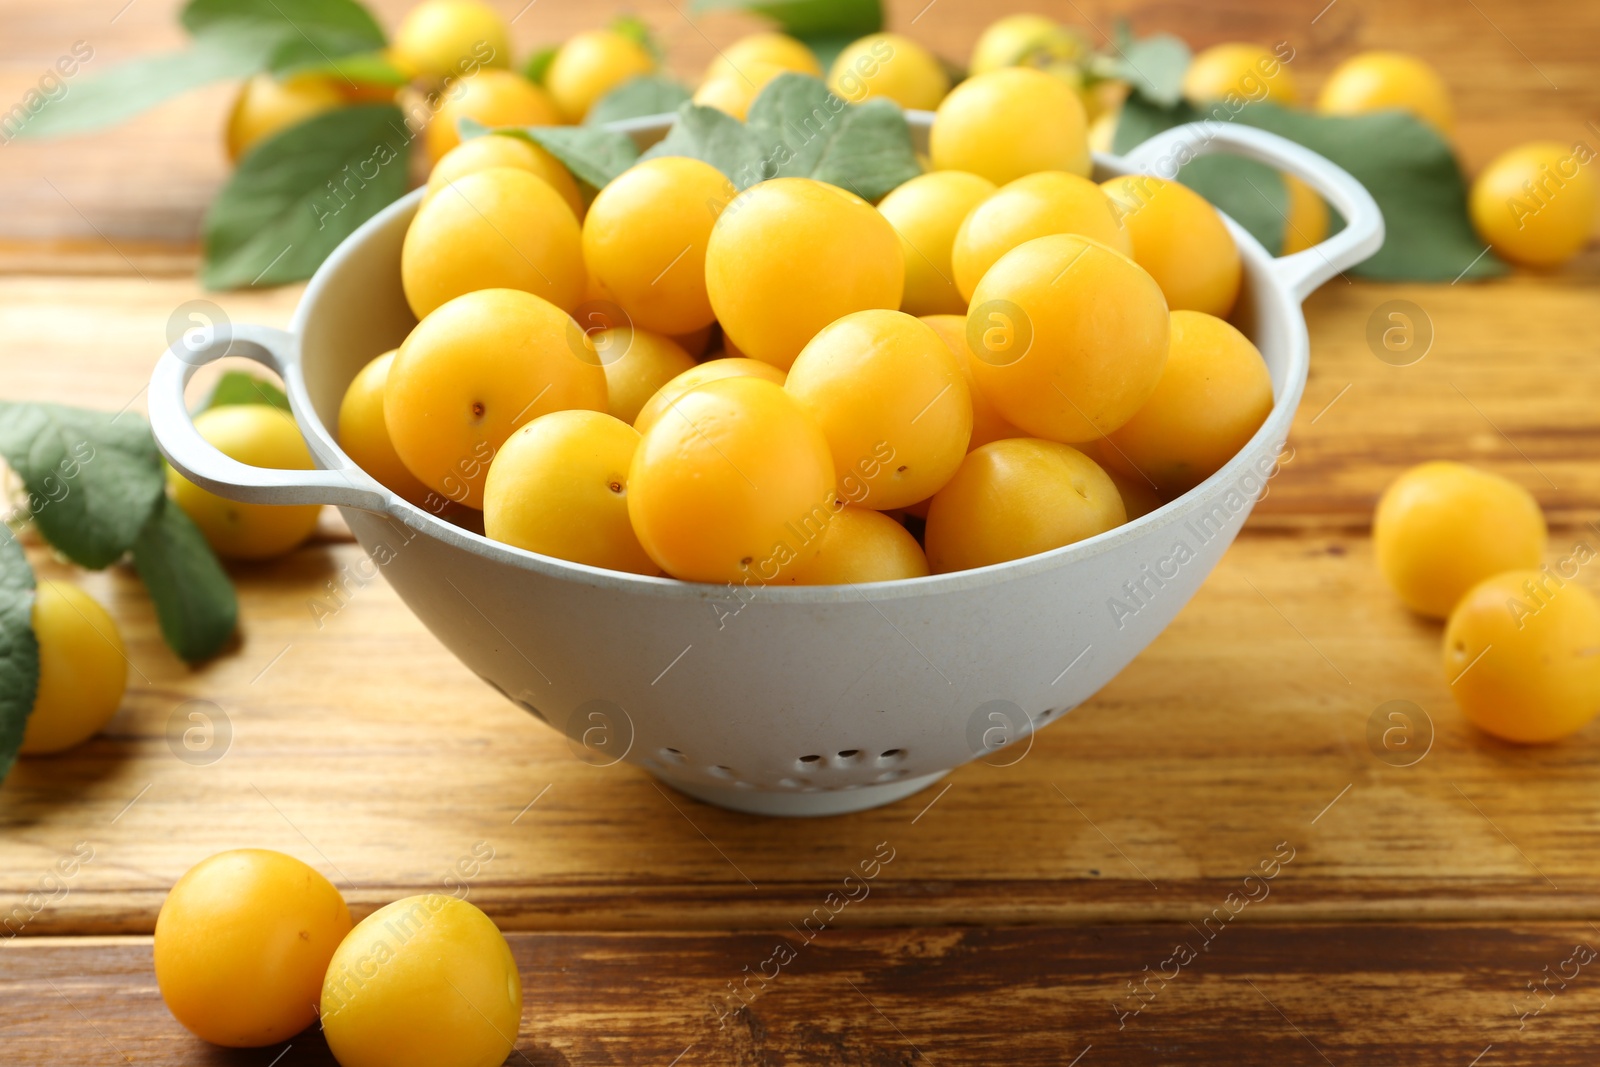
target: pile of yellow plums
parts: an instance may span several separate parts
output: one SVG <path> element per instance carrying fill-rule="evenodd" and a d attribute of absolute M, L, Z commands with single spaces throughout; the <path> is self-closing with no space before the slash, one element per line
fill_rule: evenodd
<path fill-rule="evenodd" d="M 1553 741 L 1579 730 L 1600 712 L 1600 601 L 1574 579 L 1598 554 L 1587 541 L 1579 541 L 1553 565 L 1546 563 L 1547 525 L 1538 503 L 1525 489 L 1504 478 L 1458 462 L 1428 462 L 1406 471 L 1384 491 L 1376 510 L 1373 532 L 1379 568 L 1405 605 L 1423 616 L 1448 619 L 1443 638 L 1443 665 L 1456 703 L 1476 726 L 1504 740 L 1527 743 Z"/>
<path fill-rule="evenodd" d="M 378 357 L 351 382 L 338 419 L 341 445 L 370 474 L 416 505 L 470 522 L 476 510 L 490 539 L 588 566 L 702 582 L 825 584 L 885 581 L 980 567 L 1051 550 L 1111 529 L 1210 477 L 1254 435 L 1273 405 L 1271 381 L 1259 351 L 1227 321 L 1240 289 L 1240 255 L 1218 212 L 1185 186 L 1143 176 L 1091 182 L 1085 113 L 1077 94 L 1048 72 L 1004 67 L 966 80 L 940 102 L 931 133 L 932 170 L 891 191 L 877 207 L 836 186 L 805 178 L 770 179 L 739 192 L 718 169 L 690 157 L 645 158 L 610 182 L 584 210 L 562 165 L 529 141 L 507 133 L 469 139 L 441 158 L 403 244 L 400 280 L 418 323 L 398 350 Z"/>
<path fill-rule="evenodd" d="M 468 885 L 493 852 L 483 845 L 458 861 L 446 880 L 454 891 L 405 897 L 378 909 L 354 926 L 343 896 L 323 875 L 296 858 L 266 849 L 239 849 L 216 854 L 195 865 L 172 887 L 157 917 L 152 944 L 159 993 L 174 1017 L 194 1034 L 216 1045 L 248 1049 L 282 1043 L 317 1022 L 340 1067 L 492 1067 L 503 1063 L 517 1041 L 522 1011 L 521 979 L 510 948 L 494 921 L 465 899 Z"/>
<path fill-rule="evenodd" d="M 468 117 L 489 127 L 579 124 L 606 94 L 638 76 L 659 73 L 659 59 L 643 42 L 617 27 L 583 31 L 562 43 L 532 78 L 512 69 L 510 26 L 485 0 L 425 0 L 405 16 L 384 56 L 407 84 L 397 87 L 326 74 L 258 75 L 243 84 L 228 118 L 224 139 L 230 158 L 238 160 L 264 138 L 328 110 L 370 100 L 395 99 L 424 127 L 428 159 L 435 163 L 459 143 L 458 121 Z M 940 109 L 949 97 L 963 97 L 968 113 L 983 113 L 985 98 L 952 77 L 952 68 L 922 45 L 899 33 L 874 33 L 846 45 L 826 70 L 806 44 L 779 32 L 756 33 L 719 49 L 692 98 L 741 119 L 765 85 L 786 70 L 825 78 L 831 91 L 850 104 L 881 97 L 909 109 Z M 1600 205 L 1600 185 L 1591 166 L 1597 151 L 1586 142 L 1541 141 L 1513 148 L 1488 163 L 1473 185 L 1468 209 L 1479 235 L 1505 259 L 1538 268 L 1558 265 L 1576 254 L 1590 237 Z M 1089 144 L 1108 152 L 1128 83 L 1096 74 L 1089 44 L 1079 32 L 1040 14 L 1015 14 L 996 19 L 976 40 L 968 63 L 969 81 L 1004 70 L 1047 75 L 1026 83 L 1040 93 L 1075 95 L 1091 125 Z M 1408 111 L 1448 140 L 1456 120 L 1446 82 L 1426 61 L 1400 51 L 1361 51 L 1338 65 L 1324 83 L 1314 105 L 1322 115 L 1352 116 L 1390 109 Z M 1182 79 L 1183 96 L 1202 111 L 1264 100 L 1290 108 L 1308 102 L 1295 74 L 1293 46 L 1227 42 L 1195 54 Z M 1322 240 L 1329 228 L 1328 208 L 1305 183 L 1285 174 L 1288 196 L 1282 254 L 1298 251 Z M 1060 154 L 1061 142 L 1030 128 L 1019 134 L 1016 117 L 999 116 L 989 135 L 996 140 L 1038 139 L 1040 155 Z M 1031 172 L 1013 168 L 988 177 L 1002 183 Z M 969 145 L 977 160 L 987 156 L 982 140 Z"/>

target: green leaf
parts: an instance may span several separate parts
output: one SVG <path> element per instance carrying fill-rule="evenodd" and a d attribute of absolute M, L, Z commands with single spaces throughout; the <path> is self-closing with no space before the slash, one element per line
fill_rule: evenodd
<path fill-rule="evenodd" d="M 185 662 L 194 663 L 208 659 L 222 649 L 233 633 L 237 622 L 237 598 L 228 577 L 199 529 L 179 507 L 164 499 L 141 533 L 133 550 L 133 563 L 153 602 L 165 641 Z"/>
<path fill-rule="evenodd" d="M 1459 277 L 1480 278 L 1501 275 L 1507 268 L 1492 253 L 1485 255 L 1466 214 L 1466 182 L 1449 147 L 1432 128 L 1404 112 L 1388 111 L 1350 117 L 1323 116 L 1256 102 L 1239 110 L 1231 120 L 1266 129 L 1323 155 L 1362 182 L 1382 210 L 1387 232 L 1384 246 L 1374 256 L 1350 270 L 1350 274 L 1382 280 L 1450 281 Z M 1179 176 L 1252 232 L 1270 250 L 1281 249 L 1287 198 L 1281 178 L 1269 168 L 1236 157 L 1214 156 L 1195 160 Z M 1207 117 L 1186 103 L 1163 109 L 1134 93 L 1125 104 L 1114 139 L 1114 151 L 1124 153 L 1161 129 Z M 1225 106 L 1218 104 L 1209 116 L 1212 121 L 1228 121 Z"/>
<path fill-rule="evenodd" d="M 245 372 L 228 371 L 219 378 L 200 410 L 224 406 L 257 404 L 274 407 L 286 412 L 290 411 L 290 405 L 284 392 L 276 384 Z"/>
<path fill-rule="evenodd" d="M 39 674 L 39 651 L 32 625 L 32 611 L 34 596 L 34 576 L 21 547 L 4 526 L 0 526 L 0 781 L 8 774 L 15 761 L 36 696 Z"/>
<path fill-rule="evenodd" d="M 822 35 L 846 35 L 856 38 L 882 30 L 884 25 L 883 9 L 879 0 L 693 0 L 691 10 L 698 12 L 721 10 L 735 10 L 748 12 L 774 20 L 786 33 L 803 38 Z"/>
<path fill-rule="evenodd" d="M 1162 106 L 1171 107 L 1182 98 L 1182 81 L 1191 59 L 1190 49 L 1181 39 L 1169 34 L 1158 34 L 1147 38 L 1129 40 L 1120 46 L 1112 62 L 1113 76 L 1129 82 L 1146 98 Z"/>
<path fill-rule="evenodd" d="M 405 192 L 412 137 L 395 105 L 377 102 L 329 111 L 280 132 L 250 150 L 211 206 L 205 219 L 202 282 L 212 289 L 278 284 L 308 278 L 342 239 Z"/>
<path fill-rule="evenodd" d="M 265 67 L 268 51 L 237 47 L 220 41 L 201 41 L 187 51 L 150 56 L 126 62 L 98 75 L 82 76 L 67 83 L 66 93 L 51 101 L 36 89 L 31 89 L 16 103 L 27 115 L 17 124 L 10 115 L 0 116 L 0 139 L 52 137 L 94 130 L 121 122 L 177 95 L 213 82 L 248 77 Z"/>
<path fill-rule="evenodd" d="M 380 52 L 349 55 L 328 59 L 317 55 L 305 56 L 302 52 L 280 48 L 273 56 L 273 69 L 284 74 L 316 74 L 360 86 L 378 86 L 399 87 L 410 82 L 406 75 Z"/>
<path fill-rule="evenodd" d="M 599 99 L 591 108 L 584 121 L 585 126 L 600 126 L 610 122 L 674 112 L 693 95 L 688 87 L 675 79 L 664 75 L 642 75 L 626 81 Z"/>
<path fill-rule="evenodd" d="M 643 47 L 659 63 L 665 59 L 665 51 L 647 23 L 637 15 L 623 14 L 613 19 L 609 27 L 611 31 Z"/>
<path fill-rule="evenodd" d="M 861 105 L 850 105 L 830 92 L 818 78 L 786 72 L 767 84 L 751 106 L 748 121 L 743 124 L 715 109 L 689 104 L 681 105 L 677 121 L 664 139 L 645 153 L 645 158 L 686 155 L 717 166 L 740 190 L 772 177 L 802 176 L 835 184 L 873 202 L 920 172 L 903 111 L 888 100 L 871 100 Z"/>
<path fill-rule="evenodd" d="M 1257 104 L 1243 110 L 1241 121 L 1287 137 L 1339 164 L 1368 189 L 1381 209 L 1386 225 L 1386 242 L 1374 256 L 1351 270 L 1351 274 L 1383 280 L 1453 281 L 1458 278 L 1479 279 L 1503 275 L 1508 268 L 1479 240 L 1467 214 L 1467 185 L 1453 152 L 1435 129 L 1406 112 L 1392 110 L 1351 117 L 1325 116 L 1290 111 L 1270 104 Z"/>
<path fill-rule="evenodd" d="M 0 453 L 26 485 L 33 520 L 44 539 L 75 563 L 96 570 L 119 560 L 133 546 L 147 520 L 164 495 L 165 480 L 161 462 L 146 421 L 134 414 L 111 415 L 51 404 L 0 403 Z"/>
<path fill-rule="evenodd" d="M 522 68 L 522 72 L 526 78 L 536 84 L 542 85 L 546 74 L 558 51 L 559 46 L 547 46 L 539 49 L 529 56 Z"/>
<path fill-rule="evenodd" d="M 631 137 L 623 133 L 590 127 L 500 127 L 492 130 L 470 119 L 463 118 L 458 124 L 463 140 L 487 134 L 520 137 L 542 147 L 553 155 L 581 181 L 597 189 L 602 188 L 639 159 L 639 151 Z"/>
<path fill-rule="evenodd" d="M 180 16 L 183 25 L 195 38 L 220 37 L 235 40 L 283 41 L 300 40 L 311 50 L 330 60 L 338 56 L 380 51 L 387 43 L 384 32 L 368 10 L 355 0 L 190 0 Z"/>
<path fill-rule="evenodd" d="M 645 151 L 641 158 L 682 157 L 698 159 L 722 171 L 740 190 L 774 174 L 764 172 L 764 165 L 759 146 L 744 124 L 720 110 L 688 102 L 680 105 L 677 118 L 665 137 Z"/>
<path fill-rule="evenodd" d="M 787 72 L 770 82 L 751 105 L 747 126 L 763 149 L 763 159 L 779 161 L 775 176 L 805 176 L 846 188 L 867 201 L 875 201 L 921 172 L 912 146 L 911 135 L 902 110 L 889 100 L 875 99 L 850 106 L 829 91 L 819 79 Z"/>

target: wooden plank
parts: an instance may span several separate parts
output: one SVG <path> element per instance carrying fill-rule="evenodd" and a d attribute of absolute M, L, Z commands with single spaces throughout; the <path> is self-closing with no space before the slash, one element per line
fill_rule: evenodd
<path fill-rule="evenodd" d="M 543 1067 L 570 1064 L 994 1064 L 1239 1064 L 1588 1065 L 1600 1052 L 1593 1021 L 1600 993 L 1591 973 L 1598 939 L 1590 924 L 1516 924 L 1505 927 L 1405 924 L 1220 928 L 1208 944 L 1187 924 L 993 929 L 823 930 L 808 941 L 787 927 L 753 934 L 514 934 L 509 938 L 523 975 L 525 1010 L 513 1061 Z M 13 1063 L 268 1064 L 276 1056 L 306 1067 L 334 1062 L 315 1028 L 274 1048 L 234 1052 L 210 1048 L 183 1031 L 164 1009 L 153 979 L 148 939 L 13 940 L 0 951 L 0 986 L 7 1008 L 6 1058 Z M 757 972 L 776 977 L 749 979 L 748 1006 L 729 989 Z M 781 942 L 794 957 L 783 968 L 768 962 Z M 1186 944 L 1194 959 L 1180 968 L 1172 954 Z"/>
<path fill-rule="evenodd" d="M 1469 170 L 1511 145 L 1536 138 L 1595 139 L 1587 124 L 1600 110 L 1600 81 L 1593 77 L 1592 55 L 1600 42 L 1600 8 L 1554 0 L 1485 0 L 1466 12 L 1453 0 L 1412 0 L 1382 4 L 1337 3 L 1319 13 L 1247 0 L 1199 6 L 1133 2 L 1075 3 L 1071 0 L 997 5 L 896 0 L 888 5 L 891 25 L 956 61 L 965 61 L 978 31 L 1009 9 L 1044 10 L 1102 42 L 1116 17 L 1127 16 L 1140 33 L 1175 32 L 1198 47 L 1228 39 L 1289 42 L 1298 52 L 1292 67 L 1310 100 L 1331 66 L 1357 49 L 1405 47 L 1435 63 L 1452 89 L 1460 119 L 1455 142 Z M 190 271 L 203 211 L 229 172 L 220 137 L 234 89 L 220 85 L 195 92 L 111 130 L 57 141 L 5 143 L 0 165 L 0 271 L 136 269 L 150 275 Z M 55 60 L 77 40 L 95 48 L 85 76 L 134 57 L 183 46 L 173 15 L 181 0 L 74 0 L 42 6 L 27 0 L 0 0 L 0 112 L 21 101 Z M 599 24 L 624 7 L 642 16 L 663 41 L 674 73 L 693 81 L 720 47 L 757 24 L 748 18 L 714 12 L 690 19 L 678 0 L 596 4 L 496 0 L 512 24 L 516 56 Z M 410 0 L 383 0 L 372 5 L 386 26 L 396 27 Z"/>
<path fill-rule="evenodd" d="M 235 568 L 243 620 L 238 648 L 196 671 L 182 666 L 159 642 L 148 602 L 124 570 L 86 577 L 85 584 L 119 619 L 133 667 L 126 704 L 103 734 L 64 756 L 23 760 L 5 783 L 0 819 L 0 902 L 19 902 L 60 856 L 82 841 L 95 851 L 65 897 L 29 916 L 26 933 L 149 932 L 165 889 L 194 861 L 242 845 L 284 849 L 318 866 L 364 911 L 396 896 L 445 885 L 457 860 L 485 843 L 495 854 L 473 883 L 482 905 L 511 929 L 750 927 L 779 925 L 885 840 L 900 853 L 859 921 L 886 924 L 1181 920 L 1205 912 L 1281 840 L 1298 852 L 1271 905 L 1250 918 L 1573 918 L 1588 914 L 1600 881 L 1589 839 L 1600 802 L 1587 786 L 1600 771 L 1600 732 L 1590 729 L 1560 745 L 1518 749 L 1482 737 L 1454 711 L 1439 660 L 1439 627 L 1411 618 L 1380 585 L 1365 538 L 1336 532 L 1246 536 L 1167 631 L 1100 694 L 1045 731 L 1013 766 L 968 765 L 941 786 L 880 810 L 839 818 L 774 823 L 688 802 L 626 764 L 599 770 L 575 759 L 564 738 L 502 700 L 434 641 L 348 543 L 308 547 L 277 563 Z M 1380 704 L 1413 700 L 1431 721 L 1433 741 L 1415 767 L 1389 766 L 1368 740 Z M 231 740 L 188 758 L 180 739 L 194 710 L 229 724 Z M 34 553 L 46 578 L 67 571 Z"/>

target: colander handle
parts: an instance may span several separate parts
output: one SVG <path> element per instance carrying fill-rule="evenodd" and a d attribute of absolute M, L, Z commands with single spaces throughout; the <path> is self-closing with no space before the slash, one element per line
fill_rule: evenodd
<path fill-rule="evenodd" d="M 206 344 L 192 349 L 179 339 L 160 357 L 151 379 L 148 402 L 151 427 L 158 447 L 174 468 L 197 485 L 226 498 L 251 503 L 289 505 L 332 504 L 382 512 L 390 495 L 360 469 L 350 465 L 318 470 L 285 470 L 256 467 L 231 459 L 205 440 L 198 431 L 184 399 L 185 387 L 199 368 L 224 356 L 246 357 L 274 371 L 289 384 L 293 378 L 289 371 L 298 350 L 297 338 L 286 331 L 256 325 L 235 325 L 220 333 Z M 298 417 L 302 401 L 291 386 L 290 399 Z"/>
<path fill-rule="evenodd" d="M 1171 180 L 1183 164 L 1200 156 L 1226 151 L 1289 173 L 1305 182 L 1338 210 L 1347 223 L 1341 231 L 1316 245 L 1276 260 L 1274 269 L 1301 302 L 1326 281 L 1375 253 L 1383 244 L 1385 233 L 1384 217 L 1370 193 L 1348 172 L 1316 153 L 1281 136 L 1259 129 L 1230 123 L 1202 122 L 1170 128 L 1142 143 L 1123 158 L 1130 170 Z"/>

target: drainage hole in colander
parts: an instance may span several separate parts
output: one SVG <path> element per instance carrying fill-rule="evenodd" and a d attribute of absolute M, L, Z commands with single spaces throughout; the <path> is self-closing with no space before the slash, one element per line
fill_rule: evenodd
<path fill-rule="evenodd" d="M 905 758 L 905 753 L 903 749 L 897 748 L 893 748 L 882 751 L 877 758 L 878 765 L 882 766 L 886 766 L 900 762 Z"/>
<path fill-rule="evenodd" d="M 844 765 L 848 765 L 856 763 L 861 755 L 860 751 L 855 749 L 848 749 L 837 752 L 836 757 L 837 762 Z"/>
<path fill-rule="evenodd" d="M 807 770 L 813 768 L 822 761 L 823 757 L 817 754 L 808 754 L 798 758 L 797 763 L 801 770 Z"/>
<path fill-rule="evenodd" d="M 673 763 L 682 764 L 686 758 L 683 752 L 675 748 L 669 747 L 665 747 L 659 750 L 659 755 L 664 759 Z"/>
<path fill-rule="evenodd" d="M 707 772 L 714 777 L 722 779 L 731 779 L 735 777 L 735 773 L 732 768 L 722 765 L 717 765 L 709 768 Z"/>

